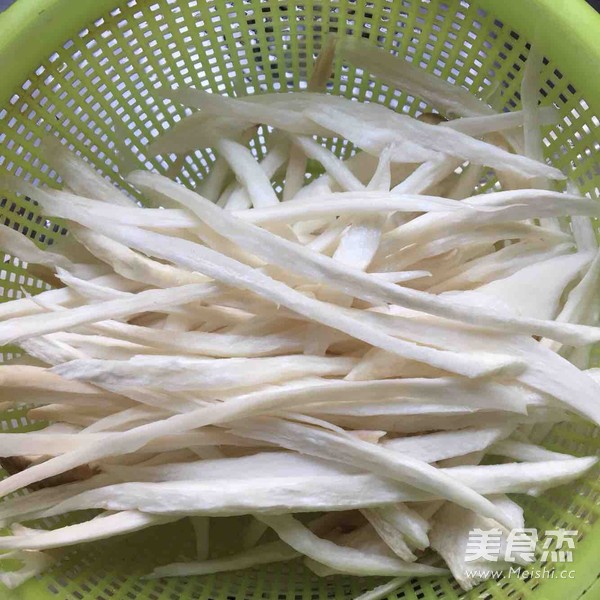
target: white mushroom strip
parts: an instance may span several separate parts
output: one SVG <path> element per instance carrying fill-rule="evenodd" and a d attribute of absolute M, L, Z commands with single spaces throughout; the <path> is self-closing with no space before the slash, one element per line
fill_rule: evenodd
<path fill-rule="evenodd" d="M 135 511 L 124 511 L 109 515 L 101 515 L 89 521 L 48 531 L 42 530 L 15 536 L 0 536 L 0 549 L 5 550 L 17 549 L 40 550 L 59 547 L 63 547 L 107 538 L 136 531 L 174 520 L 172 517 L 157 516 L 145 514 Z"/>
<path fill-rule="evenodd" d="M 407 575 L 442 574 L 446 570 L 417 563 L 407 563 L 398 559 L 370 555 L 354 549 L 340 546 L 316 536 L 290 515 L 270 516 L 263 516 L 258 517 L 277 532 L 280 538 L 293 548 L 312 559 L 339 571 L 359 575 Z"/>
<path fill-rule="evenodd" d="M 227 557 L 197 562 L 183 563 L 174 563 L 157 568 L 147 577 L 151 579 L 167 577 L 202 575 L 239 570 L 261 565 L 291 560 L 301 555 L 300 553 L 281 541 L 266 544 Z"/>
<path fill-rule="evenodd" d="M 178 358 L 167 356 L 137 356 L 126 361 L 83 359 L 77 360 L 55 367 L 53 371 L 67 379 L 79 379 L 108 385 L 115 388 L 144 387 L 173 391 L 178 390 L 214 390 L 244 387 L 267 383 L 274 383 L 307 376 L 338 376 L 347 374 L 357 361 L 351 358 L 299 356 L 295 357 L 206 359 L 182 357 Z"/>
<path fill-rule="evenodd" d="M 426 462 L 434 462 L 445 459 L 487 449 L 498 441 L 510 435 L 512 426 L 484 429 L 467 429 L 455 431 L 434 433 L 418 436 L 411 436 L 392 439 L 383 443 L 384 447 L 400 453 L 406 453 Z"/>
<path fill-rule="evenodd" d="M 402 502 L 418 502 L 439 499 L 437 495 L 420 491 L 412 487 L 372 475 L 341 475 L 286 477 L 267 477 L 264 472 L 255 477 L 242 479 L 209 478 L 205 481 L 131 482 L 100 487 L 71 497 L 47 510 L 43 516 L 57 515 L 76 510 L 95 508 L 110 510 L 138 510 L 158 515 L 193 514 L 218 516 L 265 513 L 278 514 L 364 508 Z M 557 461 L 479 466 L 465 466 L 440 469 L 443 474 L 459 479 L 478 493 L 486 495 L 509 493 L 524 493 L 537 494 L 546 489 L 575 480 L 597 464 L 597 458 L 589 457 Z M 499 517 L 498 509 L 493 517 Z"/>

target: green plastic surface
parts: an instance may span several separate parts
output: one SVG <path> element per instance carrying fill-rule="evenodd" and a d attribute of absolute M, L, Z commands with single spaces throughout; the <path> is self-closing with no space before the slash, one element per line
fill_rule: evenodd
<path fill-rule="evenodd" d="M 118 185 L 125 186 L 117 171 L 122 162 L 167 172 L 189 186 L 199 183 L 214 158 L 210 151 L 198 152 L 179 161 L 174 157 L 160 161 L 143 156 L 144 144 L 182 117 L 184 110 L 154 98 L 151 90 L 158 85 L 193 85 L 218 93 L 235 94 L 303 88 L 324 37 L 330 32 L 365 38 L 479 94 L 490 95 L 498 109 L 519 107 L 519 82 L 531 40 L 549 59 L 544 68 L 542 91 L 545 104 L 554 104 L 560 108 L 561 123 L 545 131 L 547 156 L 574 179 L 584 192 L 598 198 L 600 182 L 598 115 L 600 111 L 600 18 L 581 0 L 297 0 L 293 2 L 270 0 L 20 0 L 0 18 L 0 174 L 4 171 L 51 185 L 58 177 L 39 159 L 36 147 L 41 133 L 53 130 Z M 140 580 L 154 565 L 193 556 L 192 528 L 184 521 L 122 538 L 78 547 L 66 552 L 47 575 L 13 592 L 0 589 L 1 600 L 98 600 L 261 599 L 294 600 L 349 599 L 380 583 L 376 578 L 335 577 L 319 580 L 295 562 L 228 574 L 163 581 Z M 585 479 L 537 498 L 517 497 L 525 507 L 527 524 L 541 531 L 563 527 L 580 531 L 572 567 L 576 579 L 504 579 L 485 583 L 465 595 L 451 578 L 415 580 L 389 596 L 409 600 L 442 598 L 563 600 L 599 598 L 600 548 L 600 486 L 597 470 Z M 344 65 L 337 64 L 330 92 L 381 102 L 414 115 L 428 108 L 423 103 Z M 0 220 L 45 245 L 65 232 L 61 224 L 43 220 L 36 206 L 25 199 L 0 191 Z M 600 446 L 598 430 L 582 423 L 557 426 L 546 439 L 547 447 L 579 455 L 598 453 Z M 6 255 L 0 274 L 0 295 L 4 300 L 45 289 L 15 258 Z M 218 554 L 232 549 L 244 520 L 218 519 L 211 534 Z M 2 415 L 4 431 L 21 431 L 30 426 L 21 410 Z M 256 139 L 257 152 L 264 148 L 264 139 Z M 19 349 L 4 348 L 4 359 Z M 344 146 L 334 148 L 341 156 L 349 150 Z"/>

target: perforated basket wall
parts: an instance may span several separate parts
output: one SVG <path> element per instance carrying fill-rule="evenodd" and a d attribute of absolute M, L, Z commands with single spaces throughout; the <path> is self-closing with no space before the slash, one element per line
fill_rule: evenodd
<path fill-rule="evenodd" d="M 514 0 L 375 0 L 371 1 L 325 0 L 282 2 L 271 0 L 19 0 L 11 19 L 0 20 L 0 34 L 14 36 L 14 23 L 23 22 L 22 57 L 0 42 L 0 110 L 0 170 L 50 185 L 58 178 L 39 158 L 36 148 L 41 133 L 55 131 L 109 179 L 126 188 L 118 173 L 119 164 L 143 166 L 171 174 L 187 185 L 197 185 L 210 167 L 212 152 L 198 152 L 181 160 L 153 161 L 142 154 L 147 142 L 182 118 L 184 110 L 155 98 L 151 90 L 158 85 L 191 85 L 223 94 L 304 89 L 313 61 L 327 32 L 360 36 L 480 95 L 490 94 L 498 109 L 519 107 L 519 81 L 529 45 L 514 17 L 538 15 L 544 23 L 544 39 L 568 44 L 559 24 L 550 32 L 546 13 L 552 1 Z M 109 600 L 114 599 L 174 600 L 187 599 L 243 600 L 247 599 L 318 600 L 324 598 L 349 599 L 379 583 L 373 579 L 337 577 L 319 580 L 294 562 L 235 573 L 164 581 L 146 581 L 138 579 L 155 565 L 193 555 L 193 541 L 186 521 L 115 540 L 83 546 L 68 552 L 47 575 L 12 593 L 0 589 L 0 598 Z M 543 530 L 563 527 L 580 531 L 573 565 L 576 579 L 504 579 L 483 584 L 464 597 L 486 599 L 555 599 L 600 597 L 600 586 L 594 585 L 599 571 L 599 485 L 596 472 L 588 478 L 535 499 L 521 497 L 529 526 Z M 560 107 L 561 123 L 545 132 L 546 152 L 555 165 L 570 173 L 583 191 L 597 198 L 600 182 L 598 120 L 591 109 L 598 72 L 589 71 L 589 86 L 581 69 L 588 57 L 581 56 L 582 64 L 545 62 L 542 92 L 545 102 Z M 337 64 L 330 93 L 377 101 L 413 115 L 428 108 L 422 102 L 346 66 Z M 33 203 L 0 191 L 0 220 L 45 246 L 65 232 L 61 224 L 44 220 Z M 598 431 L 584 424 L 557 427 L 546 440 L 549 448 L 580 455 L 598 453 Z M 0 295 L 7 300 L 45 289 L 16 259 L 5 254 L 0 274 Z M 463 597 L 451 578 L 415 580 L 389 597 L 419 599 Z M 241 520 L 217 521 L 213 537 L 223 550 L 234 547 Z M 20 431 L 40 425 L 28 423 L 21 412 L 3 414 L 3 431 Z M 582 10 L 580 0 L 556 1 L 557 5 Z M 6 76 L 14 62 L 28 66 Z M 264 138 L 256 138 L 256 152 L 264 149 Z M 570 78 L 571 68 L 578 73 L 578 88 Z M 5 347 L 4 360 L 19 350 Z M 349 149 L 333 145 L 341 156 Z M 532 31 L 530 22 L 521 21 L 526 31 Z M 48 40 L 56 44 L 47 52 Z"/>

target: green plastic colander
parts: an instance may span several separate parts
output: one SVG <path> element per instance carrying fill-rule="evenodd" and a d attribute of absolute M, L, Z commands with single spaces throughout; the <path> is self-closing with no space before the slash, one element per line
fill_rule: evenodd
<path fill-rule="evenodd" d="M 153 98 L 152 89 L 158 85 L 192 85 L 223 94 L 302 89 L 322 42 L 329 32 L 364 38 L 476 93 L 489 95 L 498 109 L 518 107 L 520 78 L 531 41 L 548 57 L 542 78 L 544 103 L 558 105 L 562 116 L 560 124 L 545 131 L 546 152 L 555 165 L 570 173 L 582 190 L 596 198 L 600 194 L 599 127 L 600 103 L 600 17 L 581 0 L 22 0 L 0 16 L 0 170 L 49 184 L 58 178 L 37 156 L 36 147 L 43 131 L 54 131 L 118 185 L 126 187 L 117 171 L 121 164 L 165 171 L 187 185 L 197 185 L 215 157 L 209 152 L 199 152 L 182 162 L 162 162 L 142 156 L 143 148 L 157 134 L 177 122 L 184 110 Z M 376 578 L 335 577 L 319 580 L 296 562 L 227 574 L 160 581 L 139 579 L 156 565 L 193 556 L 194 540 L 187 520 L 118 539 L 73 548 L 45 576 L 11 592 L 0 588 L 0 600 L 117 600 L 263 600 L 348 600 L 380 583 Z M 572 565 L 575 578 L 488 581 L 465 595 L 451 578 L 418 579 L 392 594 L 390 598 L 429 600 L 436 598 L 568 600 L 600 598 L 600 482 L 597 471 L 580 481 L 535 498 L 517 497 L 526 510 L 527 525 L 543 531 L 562 527 L 580 532 Z M 428 108 L 423 103 L 356 70 L 337 63 L 331 93 L 379 101 L 411 115 Z M 43 245 L 65 232 L 61 223 L 42 219 L 35 204 L 0 192 L 0 219 Z M 550 449 L 581 455 L 597 454 L 600 444 L 599 431 L 584 423 L 556 426 L 545 442 Z M 45 289 L 16 259 L 6 255 L 0 274 L 1 297 L 6 300 Z M 212 535 L 216 553 L 233 549 L 245 519 L 215 519 Z M 2 414 L 3 431 L 24 431 L 42 426 L 27 421 L 22 410 Z M 19 349 L 3 348 L 5 360 Z M 341 156 L 349 150 L 344 147 L 335 149 Z"/>

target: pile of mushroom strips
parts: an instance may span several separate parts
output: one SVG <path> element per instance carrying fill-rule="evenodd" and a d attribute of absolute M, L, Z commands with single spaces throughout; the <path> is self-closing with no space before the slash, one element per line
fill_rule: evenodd
<path fill-rule="evenodd" d="M 561 172 L 543 161 L 541 127 L 558 121 L 554 107 L 538 107 L 540 58 L 532 53 L 522 82 L 522 110 L 500 113 L 466 91 L 357 39 L 330 39 L 318 58 L 307 91 L 224 97 L 197 89 L 157 90 L 168 101 L 197 109 L 149 144 L 146 155 L 177 156 L 179 168 L 188 154 L 211 147 L 217 157 L 208 175 L 194 191 L 157 172 L 133 171 L 126 178 L 145 198 L 143 208 L 53 138 L 44 141 L 44 158 L 63 178 L 60 191 L 5 175 L 0 186 L 35 200 L 46 217 L 67 220 L 70 234 L 44 250 L 7 226 L 0 229 L 1 246 L 55 288 L 0 304 L 0 342 L 17 344 L 25 353 L 0 367 L 3 409 L 28 405 L 30 418 L 52 423 L 41 431 L 0 434 L 0 455 L 16 469 L 0 483 L 0 496 L 27 490 L 0 503 L 0 519 L 13 533 L 0 538 L 0 549 L 23 562 L 20 570 L 0 574 L 1 581 L 12 588 L 46 569 L 57 556 L 56 549 L 191 517 L 199 553 L 188 562 L 157 567 L 151 577 L 213 573 L 301 557 L 308 568 L 322 576 L 338 573 L 395 577 L 371 597 L 383 596 L 408 578 L 448 573 L 443 561 L 465 590 L 478 583 L 464 557 L 469 530 L 499 527 L 504 533 L 524 526 L 522 509 L 506 494 L 536 494 L 582 476 L 597 460 L 549 451 L 539 444 L 554 424 L 580 418 L 600 424 L 600 372 L 588 368 L 591 346 L 600 340 L 597 295 L 600 261 L 592 219 L 600 214 L 600 204 L 582 196 Z M 416 119 L 373 102 L 359 102 L 325 93 L 334 59 L 344 61 L 435 108 Z M 209 517 L 251 515 L 237 554 L 210 558 Z M 48 531 L 21 524 L 83 509 L 101 509 L 97 518 Z M 352 156 L 342 161 L 326 145 L 328 139 L 353 148 Z M 266 137 L 265 156 L 256 153 L 258 133 Z"/>

